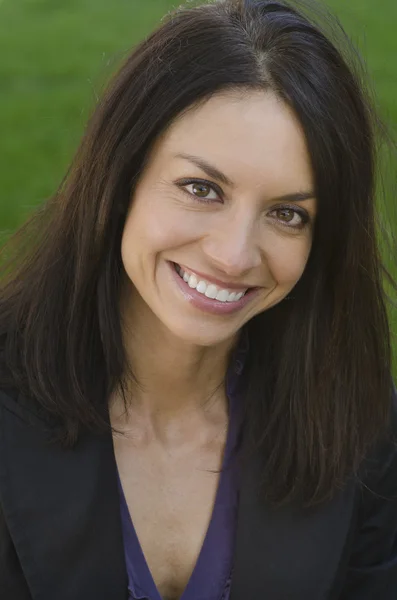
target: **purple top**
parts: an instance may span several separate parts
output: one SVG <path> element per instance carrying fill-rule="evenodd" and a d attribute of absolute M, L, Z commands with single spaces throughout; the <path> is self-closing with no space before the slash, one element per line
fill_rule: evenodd
<path fill-rule="evenodd" d="M 240 344 L 233 366 L 233 372 L 229 373 L 227 379 L 227 395 L 229 402 L 229 424 L 222 468 L 212 515 L 202 547 L 190 578 L 180 600 L 229 600 L 232 571 L 232 563 L 237 516 L 238 498 L 237 467 L 232 459 L 234 455 L 233 451 L 237 446 L 242 414 L 236 387 L 237 377 L 242 371 L 242 349 Z M 125 555 L 128 579 L 129 600 L 162 600 L 153 579 L 146 561 L 129 512 L 119 478 L 120 503 Z"/>

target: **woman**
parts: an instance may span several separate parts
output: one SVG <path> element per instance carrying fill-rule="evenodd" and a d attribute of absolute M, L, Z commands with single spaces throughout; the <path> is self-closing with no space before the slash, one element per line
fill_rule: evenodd
<path fill-rule="evenodd" d="M 70 171 L 53 199 L 37 212 L 7 246 L 0 298 L 1 370 L 0 586 L 4 600 L 168 599 L 245 600 L 393 599 L 397 597 L 397 496 L 396 409 L 391 376 L 390 330 L 385 304 L 374 207 L 376 123 L 356 72 L 314 21 L 285 2 L 223 0 L 178 10 L 132 53 L 114 79 L 95 112 Z"/>

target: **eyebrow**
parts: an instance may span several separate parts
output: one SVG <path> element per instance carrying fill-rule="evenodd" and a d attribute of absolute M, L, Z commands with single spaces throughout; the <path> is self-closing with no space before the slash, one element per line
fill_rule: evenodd
<path fill-rule="evenodd" d="M 236 187 L 232 180 L 223 173 L 217 168 L 209 163 L 203 158 L 188 154 L 182 153 L 177 153 L 174 158 L 180 158 L 190 162 L 202 170 L 210 177 L 230 187 Z M 316 194 L 312 191 L 298 191 L 300 192 L 291 193 L 276 197 L 272 200 L 286 202 L 297 202 L 304 201 L 310 198 L 314 198 Z"/>

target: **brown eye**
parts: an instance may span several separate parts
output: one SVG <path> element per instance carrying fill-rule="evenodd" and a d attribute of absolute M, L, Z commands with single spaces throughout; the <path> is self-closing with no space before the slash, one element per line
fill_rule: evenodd
<path fill-rule="evenodd" d="M 192 180 L 185 180 L 178 183 L 179 186 L 186 191 L 189 195 L 198 200 L 205 202 L 215 202 L 220 200 L 219 192 L 216 191 L 215 186 L 205 182 L 206 181 Z"/>
<path fill-rule="evenodd" d="M 300 229 L 304 228 L 309 221 L 309 217 L 307 213 L 301 209 L 285 206 L 283 207 L 275 208 L 272 212 L 276 220 L 283 226 L 295 229 Z"/>
<path fill-rule="evenodd" d="M 192 191 L 195 195 L 199 197 L 204 198 L 209 194 L 211 190 L 210 186 L 205 184 L 199 183 L 193 183 L 192 186 Z"/>
<path fill-rule="evenodd" d="M 297 213 L 293 210 L 288 208 L 281 208 L 276 210 L 276 212 L 279 219 L 285 222 L 291 222 L 294 217 Z"/>

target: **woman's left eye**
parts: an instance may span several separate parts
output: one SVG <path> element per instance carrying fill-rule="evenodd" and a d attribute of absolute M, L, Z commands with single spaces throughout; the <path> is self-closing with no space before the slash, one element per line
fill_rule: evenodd
<path fill-rule="evenodd" d="M 288 207 L 282 207 L 275 209 L 271 212 L 276 214 L 276 219 L 281 222 L 283 226 L 300 229 L 304 227 L 308 223 L 309 219 L 308 215 L 303 211 L 301 212 L 294 208 Z"/>

